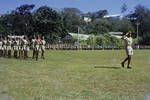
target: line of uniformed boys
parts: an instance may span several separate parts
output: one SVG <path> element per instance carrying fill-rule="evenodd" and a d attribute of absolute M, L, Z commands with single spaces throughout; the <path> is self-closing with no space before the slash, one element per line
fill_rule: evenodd
<path fill-rule="evenodd" d="M 1 35 L 0 40 L 0 57 L 6 57 L 10 58 L 12 57 L 12 53 L 14 57 L 18 59 L 18 58 L 22 58 L 27 59 L 28 57 L 28 52 L 30 51 L 30 47 L 33 51 L 33 53 L 32 58 L 38 60 L 39 54 L 40 51 L 41 53 L 41 58 L 44 59 L 45 46 L 46 42 L 43 35 L 41 38 L 38 34 L 38 36 L 33 36 L 32 40 L 30 42 L 26 36 L 22 37 L 24 38 L 15 37 L 17 38 L 7 37 L 2 37 Z"/>

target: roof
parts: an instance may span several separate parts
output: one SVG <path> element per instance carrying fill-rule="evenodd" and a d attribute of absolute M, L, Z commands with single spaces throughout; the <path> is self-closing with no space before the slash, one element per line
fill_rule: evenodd
<path fill-rule="evenodd" d="M 109 32 L 109 34 L 113 37 L 115 37 L 119 39 L 122 37 L 123 32 Z"/>
<path fill-rule="evenodd" d="M 117 18 L 122 19 L 123 17 L 123 15 L 119 14 L 115 14 L 111 15 L 105 15 L 104 18 Z"/>
<path fill-rule="evenodd" d="M 70 35 L 74 38 L 77 39 L 79 38 L 81 40 L 87 40 L 91 35 L 82 34 L 74 33 L 67 33 Z"/>
<path fill-rule="evenodd" d="M 8 38 L 24 38 L 24 35 L 19 36 L 15 35 L 8 35 Z"/>

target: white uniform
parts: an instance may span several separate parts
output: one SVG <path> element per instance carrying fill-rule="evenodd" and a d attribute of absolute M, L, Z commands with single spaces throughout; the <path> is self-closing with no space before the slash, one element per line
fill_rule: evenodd
<path fill-rule="evenodd" d="M 18 51 L 19 49 L 19 40 L 16 40 L 14 44 L 14 50 Z"/>
<path fill-rule="evenodd" d="M 36 39 L 32 39 L 32 49 L 35 49 L 35 43 Z"/>
<path fill-rule="evenodd" d="M 6 47 L 7 43 L 7 40 L 3 40 L 3 50 L 7 50 L 7 45 Z"/>
<path fill-rule="evenodd" d="M 26 39 L 23 39 L 23 50 L 25 51 L 29 51 L 28 42 Z"/>
<path fill-rule="evenodd" d="M 125 46 L 126 54 L 129 55 L 133 55 L 133 51 L 132 44 L 133 41 L 131 37 L 125 37 L 127 36 L 123 37 L 123 38 L 125 41 Z"/>
<path fill-rule="evenodd" d="M 41 51 L 40 44 L 41 40 L 39 39 L 35 41 L 35 51 Z"/>
<path fill-rule="evenodd" d="M 2 48 L 3 43 L 4 42 L 0 41 L 0 50 L 3 50 L 3 46 Z"/>
<path fill-rule="evenodd" d="M 7 42 L 7 50 L 11 50 L 12 48 L 11 49 L 12 41 L 10 40 L 8 41 Z"/>
<path fill-rule="evenodd" d="M 41 40 L 41 50 L 44 51 L 45 51 L 45 47 L 46 41 L 45 40 Z"/>

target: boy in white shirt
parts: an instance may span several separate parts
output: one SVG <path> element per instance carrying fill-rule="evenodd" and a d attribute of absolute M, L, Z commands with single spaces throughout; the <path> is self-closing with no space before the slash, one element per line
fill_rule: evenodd
<path fill-rule="evenodd" d="M 45 59 L 44 54 L 45 50 L 45 46 L 46 42 L 44 38 L 44 36 L 42 36 L 41 41 L 41 58 L 44 59 Z"/>
<path fill-rule="evenodd" d="M 3 42 L 3 56 L 6 57 L 7 55 L 7 37 L 4 37 Z"/>
<path fill-rule="evenodd" d="M 3 55 L 3 41 L 1 36 L 0 38 L 0 57 L 4 56 Z"/>
<path fill-rule="evenodd" d="M 133 42 L 131 35 L 131 32 L 129 32 L 125 34 L 122 38 L 125 42 L 125 49 L 127 56 L 121 64 L 123 68 L 124 67 L 124 63 L 127 61 L 128 61 L 127 68 L 133 68 L 130 66 L 131 58 L 131 57 L 133 54 L 132 42 Z"/>

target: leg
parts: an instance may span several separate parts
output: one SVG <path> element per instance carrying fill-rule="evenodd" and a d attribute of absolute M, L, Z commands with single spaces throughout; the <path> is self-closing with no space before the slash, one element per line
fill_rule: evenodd
<path fill-rule="evenodd" d="M 28 51 L 26 51 L 26 56 L 28 59 Z"/>
<path fill-rule="evenodd" d="M 128 63 L 127 68 L 131 68 L 130 65 L 131 59 L 131 55 L 128 55 Z"/>
<path fill-rule="evenodd" d="M 42 50 L 41 54 L 41 58 L 44 59 L 45 59 L 44 56 L 44 50 Z"/>
<path fill-rule="evenodd" d="M 16 57 L 16 50 L 14 50 L 14 55 L 13 55 L 15 59 Z"/>
<path fill-rule="evenodd" d="M 11 50 L 8 50 L 8 58 L 11 58 Z"/>
<path fill-rule="evenodd" d="M 37 62 L 38 58 L 39 51 L 36 51 L 36 60 Z"/>
<path fill-rule="evenodd" d="M 4 50 L 4 57 L 8 56 L 7 55 L 7 50 Z"/>
<path fill-rule="evenodd" d="M 32 60 L 33 59 L 35 58 L 35 50 L 33 50 Z"/>
<path fill-rule="evenodd" d="M 0 57 L 2 57 L 2 50 L 0 50 Z"/>
<path fill-rule="evenodd" d="M 123 68 L 124 67 L 124 63 L 128 60 L 128 58 L 127 56 L 121 64 Z"/>

